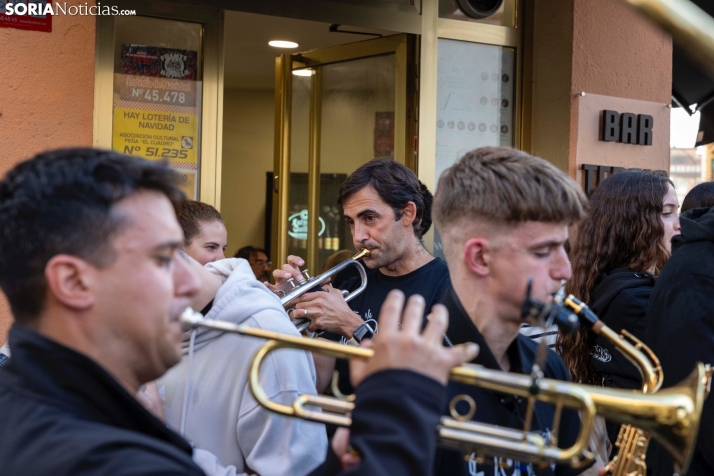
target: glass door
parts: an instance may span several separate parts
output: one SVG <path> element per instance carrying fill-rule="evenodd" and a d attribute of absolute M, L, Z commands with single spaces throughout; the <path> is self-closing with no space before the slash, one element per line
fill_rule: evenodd
<path fill-rule="evenodd" d="M 304 257 L 311 274 L 319 274 L 328 257 L 341 250 L 353 250 L 351 235 L 342 218 L 342 211 L 337 201 L 339 187 L 349 174 L 364 163 L 375 158 L 395 159 L 416 171 L 416 126 L 414 37 L 410 35 L 396 35 L 388 37 L 289 55 L 283 55 L 276 60 L 276 123 L 272 253 L 275 262 L 284 262 L 287 255 L 294 254 Z"/>

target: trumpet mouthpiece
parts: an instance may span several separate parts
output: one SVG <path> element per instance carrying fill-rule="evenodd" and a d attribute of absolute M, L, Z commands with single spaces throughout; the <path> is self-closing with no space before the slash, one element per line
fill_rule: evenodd
<path fill-rule="evenodd" d="M 368 248 L 363 248 L 359 253 L 352 257 L 354 258 L 351 259 L 358 260 L 367 257 L 369 257 L 371 254 Z"/>
<path fill-rule="evenodd" d="M 185 331 L 187 331 L 196 328 L 203 319 L 203 315 L 198 312 L 195 312 L 190 306 L 181 314 L 180 320 Z"/>

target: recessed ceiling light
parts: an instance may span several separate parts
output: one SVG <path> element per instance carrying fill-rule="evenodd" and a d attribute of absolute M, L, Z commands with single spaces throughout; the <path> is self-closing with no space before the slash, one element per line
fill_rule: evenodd
<path fill-rule="evenodd" d="M 280 48 L 296 48 L 299 46 L 296 42 L 277 40 L 272 40 L 274 41 L 269 41 L 269 46 Z"/>
<path fill-rule="evenodd" d="M 299 70 L 294 70 L 293 69 L 292 74 L 298 76 L 306 76 L 304 77 L 310 76 L 314 73 L 312 69 L 297 69 Z"/>

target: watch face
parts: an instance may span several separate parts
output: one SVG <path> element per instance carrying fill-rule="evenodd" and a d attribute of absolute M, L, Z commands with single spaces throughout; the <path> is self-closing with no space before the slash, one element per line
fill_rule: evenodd
<path fill-rule="evenodd" d="M 366 324 L 363 324 L 356 330 L 354 334 L 354 338 L 360 342 L 364 339 L 373 337 L 373 334 L 370 327 Z"/>

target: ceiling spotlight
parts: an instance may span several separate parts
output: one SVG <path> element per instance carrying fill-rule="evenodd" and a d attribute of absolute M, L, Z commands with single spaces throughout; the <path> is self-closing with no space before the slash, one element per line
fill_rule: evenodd
<path fill-rule="evenodd" d="M 296 76 L 303 76 L 305 77 L 310 76 L 314 73 L 312 69 L 297 69 L 299 70 L 294 70 L 293 69 L 292 74 Z"/>
<path fill-rule="evenodd" d="M 277 40 L 272 40 L 274 41 L 269 41 L 269 46 L 280 48 L 296 48 L 299 46 L 296 42 Z"/>

